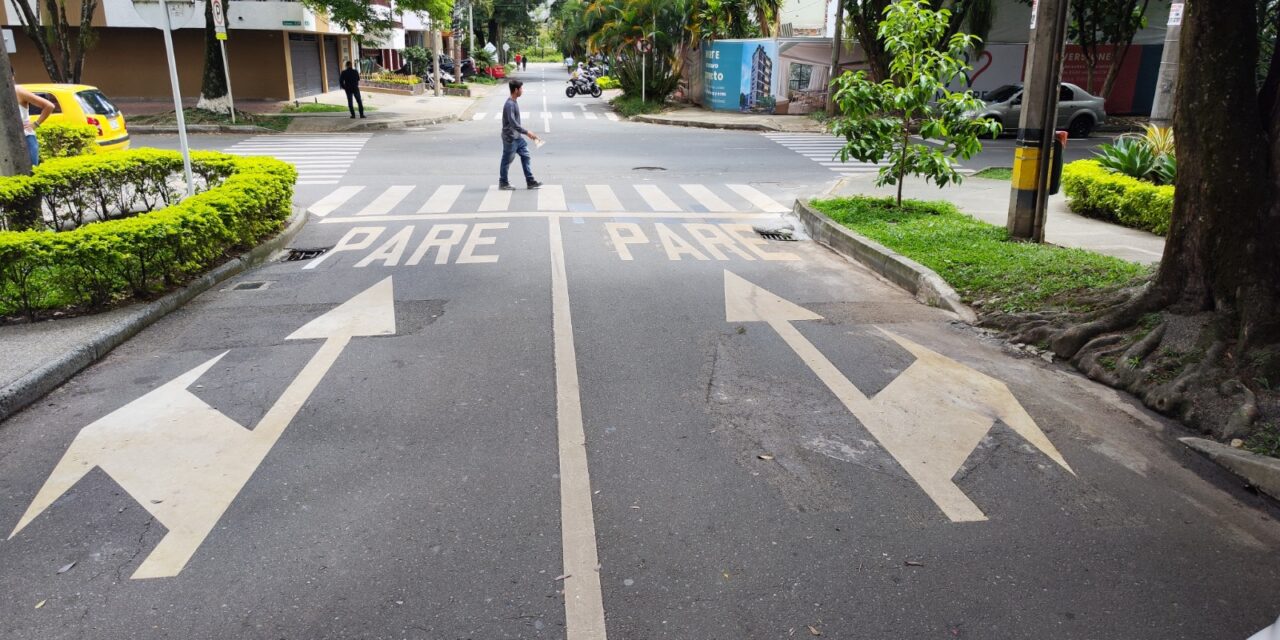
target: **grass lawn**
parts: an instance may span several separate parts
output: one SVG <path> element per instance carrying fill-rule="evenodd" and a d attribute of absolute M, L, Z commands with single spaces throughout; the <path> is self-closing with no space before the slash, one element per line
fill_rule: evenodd
<path fill-rule="evenodd" d="M 1007 181 L 1011 179 L 1012 175 L 1012 168 L 1004 167 L 990 167 L 977 172 L 971 177 L 995 180 L 1002 180 Z"/>
<path fill-rule="evenodd" d="M 934 270 L 955 289 L 966 302 L 1009 312 L 1025 312 L 1055 306 L 1070 306 L 1072 294 L 1134 283 L 1151 272 L 1148 267 L 1083 250 L 1008 241 L 1008 234 L 1004 228 L 982 222 L 962 213 L 948 202 L 906 200 L 899 209 L 892 198 L 851 197 L 812 201 L 812 206 L 846 227 Z"/>
<path fill-rule="evenodd" d="M 298 105 L 288 105 L 282 109 L 283 113 L 345 113 L 349 111 L 348 106 L 319 103 L 312 103 L 302 103 Z M 363 108 L 366 113 L 377 111 L 376 107 L 367 106 Z"/>
<path fill-rule="evenodd" d="M 484 85 L 493 85 L 498 84 L 499 81 L 495 78 L 485 75 L 475 75 L 467 79 L 466 82 Z"/>
<path fill-rule="evenodd" d="M 286 115 L 262 115 L 244 112 L 237 112 L 235 125 L 253 125 L 277 131 L 284 131 L 293 119 Z M 185 124 L 209 124 L 228 125 L 232 124 L 229 114 L 212 112 L 194 109 L 184 109 Z M 175 112 L 165 112 L 157 114 L 128 116 L 128 124 L 147 125 L 176 125 Z"/>

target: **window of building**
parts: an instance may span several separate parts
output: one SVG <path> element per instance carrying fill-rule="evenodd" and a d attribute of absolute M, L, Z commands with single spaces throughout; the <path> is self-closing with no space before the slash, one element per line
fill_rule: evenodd
<path fill-rule="evenodd" d="M 790 67 L 789 89 L 793 91 L 803 91 L 809 88 L 813 70 L 813 65 L 793 63 Z"/>

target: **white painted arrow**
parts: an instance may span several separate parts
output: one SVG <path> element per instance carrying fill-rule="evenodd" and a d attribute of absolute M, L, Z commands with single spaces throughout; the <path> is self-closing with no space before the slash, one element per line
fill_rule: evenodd
<path fill-rule="evenodd" d="M 186 390 L 224 356 L 225 352 L 83 428 L 78 434 L 8 538 L 12 538 L 96 466 L 101 468 L 168 529 L 167 534 L 136 570 L 132 578 L 172 577 L 180 573 L 353 337 L 395 334 L 395 322 L 392 278 L 387 278 L 290 334 L 289 340 L 324 339 L 322 346 L 253 429 L 249 431 Z"/>
<path fill-rule="evenodd" d="M 882 332 L 917 358 L 900 376 L 872 398 L 868 398 L 790 323 L 795 321 L 818 320 L 823 318 L 725 270 L 726 321 L 731 322 L 767 322 L 932 499 L 952 522 L 986 520 L 984 514 L 951 480 L 998 418 L 1068 472 L 1074 472 L 1004 383 L 881 328 Z"/>

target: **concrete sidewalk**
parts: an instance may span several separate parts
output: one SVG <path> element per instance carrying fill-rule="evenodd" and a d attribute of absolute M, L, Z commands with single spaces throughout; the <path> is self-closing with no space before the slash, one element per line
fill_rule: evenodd
<path fill-rule="evenodd" d="M 704 128 L 756 131 L 795 132 L 825 132 L 825 125 L 807 116 L 797 115 L 777 115 L 722 112 L 693 107 L 686 107 L 663 113 L 635 116 L 630 120 L 647 123 Z"/>
<path fill-rule="evenodd" d="M 504 85 L 468 85 L 472 93 L 471 97 L 445 96 L 436 97 L 430 92 L 420 96 L 406 96 L 364 91 L 362 96 L 365 107 L 376 107 L 376 111 L 370 111 L 365 119 L 353 118 L 346 112 L 327 114 L 307 114 L 294 118 L 287 131 L 291 133 L 348 132 L 406 128 L 461 120 L 468 116 L 473 106 Z M 347 107 L 346 94 L 340 90 L 311 97 L 304 101 Z"/>
<path fill-rule="evenodd" d="M 1065 196 L 1060 194 L 1051 197 L 1045 233 L 1046 241 L 1060 246 L 1080 248 L 1142 264 L 1157 263 L 1163 254 L 1164 238 L 1157 235 L 1074 214 L 1068 209 Z M 990 224 L 1006 226 L 1011 186 L 1008 181 L 968 177 L 960 184 L 940 188 L 919 178 L 909 178 L 904 185 L 904 197 L 922 200 L 945 200 L 954 204 L 962 211 Z M 896 186 L 875 187 L 875 173 L 843 178 L 829 191 L 830 195 L 863 195 L 892 196 L 896 194 Z"/>

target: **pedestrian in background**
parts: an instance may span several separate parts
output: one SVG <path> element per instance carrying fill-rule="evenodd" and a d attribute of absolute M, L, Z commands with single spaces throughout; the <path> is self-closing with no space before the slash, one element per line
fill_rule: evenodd
<path fill-rule="evenodd" d="M 16 96 L 16 108 L 23 125 L 23 133 L 25 138 L 31 164 L 34 167 L 40 165 L 39 145 L 35 130 L 52 114 L 54 107 L 52 102 L 34 94 L 17 84 L 16 73 L 13 78 Z M 33 106 L 41 110 L 39 117 L 33 122 L 30 117 L 30 110 Z"/>
<path fill-rule="evenodd" d="M 351 61 L 347 61 L 346 68 L 339 76 L 339 84 L 346 94 L 349 109 L 351 114 L 351 118 L 356 118 L 356 105 L 359 105 L 359 118 L 365 118 L 363 107 L 362 99 L 359 88 L 360 80 L 360 73 L 354 69 Z"/>
<path fill-rule="evenodd" d="M 522 127 L 520 111 L 517 100 L 522 96 L 522 81 L 513 79 L 509 83 L 510 96 L 503 107 L 502 130 L 503 153 L 500 168 L 499 188 L 503 190 L 515 190 L 508 180 L 509 166 L 516 155 L 520 156 L 524 175 L 528 189 L 536 189 L 543 185 L 534 178 L 531 169 L 531 160 L 526 142 L 520 136 L 525 135 L 531 140 L 539 140 L 536 135 Z"/>
<path fill-rule="evenodd" d="M 527 70 L 528 57 L 527 54 L 521 57 L 521 69 L 523 70 Z"/>
<path fill-rule="evenodd" d="M 522 58 L 521 54 L 517 53 L 514 55 L 514 59 L 516 70 L 521 69 L 521 62 Z"/>

